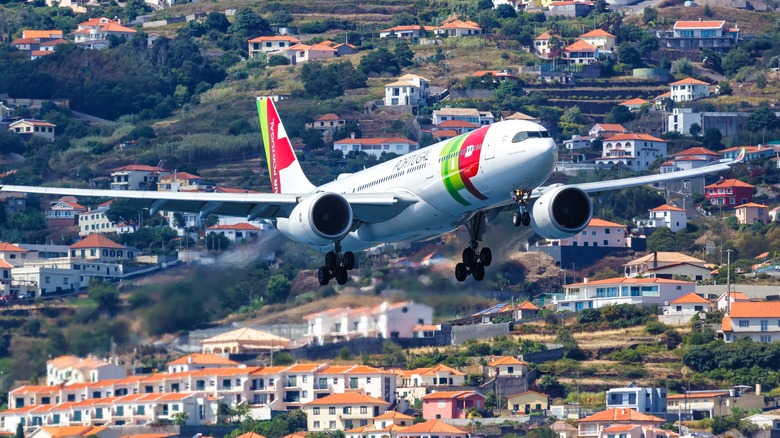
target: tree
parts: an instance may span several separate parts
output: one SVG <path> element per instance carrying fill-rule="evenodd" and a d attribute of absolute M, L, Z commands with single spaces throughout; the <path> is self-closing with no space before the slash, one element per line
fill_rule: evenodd
<path fill-rule="evenodd" d="M 703 146 L 714 151 L 718 151 L 724 148 L 724 146 L 722 143 L 722 135 L 720 131 L 716 128 L 708 128 L 704 133 L 702 140 Z"/>
<path fill-rule="evenodd" d="M 182 412 L 177 412 L 172 415 L 171 417 L 173 425 L 180 426 L 185 425 L 188 418 L 189 418 L 189 414 L 187 412 L 181 411 Z"/>
<path fill-rule="evenodd" d="M 681 74 L 686 75 L 693 75 L 693 64 L 686 58 L 681 58 L 672 62 L 672 72 Z"/>
<path fill-rule="evenodd" d="M 768 102 L 762 102 L 759 106 L 758 110 L 749 116 L 747 120 L 747 128 L 753 132 L 759 132 L 765 129 L 773 129 L 777 128 L 779 124 L 778 119 L 774 112 L 769 107 Z"/>
<path fill-rule="evenodd" d="M 366 74 L 375 73 L 380 74 L 384 72 L 394 74 L 398 74 L 400 71 L 398 61 L 393 54 L 389 52 L 386 48 L 381 47 L 376 50 L 371 51 L 362 57 L 359 64 L 359 70 Z"/>
<path fill-rule="evenodd" d="M 641 56 L 646 57 L 651 53 L 659 49 L 659 41 L 657 37 L 653 34 L 649 33 L 645 33 L 640 40 L 638 49 Z"/>
<path fill-rule="evenodd" d="M 579 107 L 575 105 L 568 108 L 564 111 L 562 116 L 561 121 L 572 124 L 582 124 L 586 122 Z"/>
<path fill-rule="evenodd" d="M 269 278 L 266 288 L 266 297 L 269 303 L 285 302 L 289 295 L 291 286 L 290 282 L 281 274 L 275 274 Z"/>
<path fill-rule="evenodd" d="M 394 26 L 404 26 L 413 25 L 417 24 L 417 18 L 409 12 L 406 11 L 393 15 L 393 20 L 392 22 Z"/>
<path fill-rule="evenodd" d="M 394 47 L 393 54 L 399 66 L 403 67 L 407 67 L 413 65 L 414 54 L 411 49 L 408 43 L 404 40 L 400 40 L 395 43 Z"/>
<path fill-rule="evenodd" d="M 724 80 L 725 81 L 720 81 L 718 85 L 718 94 L 721 95 L 731 95 L 733 92 L 729 82 Z"/>
<path fill-rule="evenodd" d="M 314 129 L 305 129 L 300 135 L 306 150 L 314 150 L 322 148 L 325 146 L 322 133 L 318 130 Z"/>
<path fill-rule="evenodd" d="M 629 121 L 633 119 L 633 115 L 627 107 L 623 105 L 616 105 L 605 117 L 605 123 L 611 123 L 622 124 Z"/>
<path fill-rule="evenodd" d="M 507 101 L 514 97 L 518 97 L 522 95 L 523 91 L 521 86 L 515 81 L 508 80 L 503 82 L 495 89 L 495 95 L 497 102 L 502 103 Z"/>
<path fill-rule="evenodd" d="M 491 10 L 494 6 L 493 0 L 478 0 L 477 7 L 480 10 Z"/>
<path fill-rule="evenodd" d="M 722 72 L 722 58 L 720 54 L 709 48 L 702 49 L 703 61 L 703 66 L 708 69 L 720 73 Z"/>
<path fill-rule="evenodd" d="M 215 11 L 211 11 L 208 15 L 205 22 L 207 28 L 214 30 L 216 30 L 221 33 L 226 33 L 228 28 L 229 28 L 230 24 L 225 14 Z"/>
<path fill-rule="evenodd" d="M 646 25 L 657 20 L 658 14 L 656 9 L 649 6 L 646 6 L 643 11 L 643 14 L 642 19 L 644 23 Z"/>
<path fill-rule="evenodd" d="M 624 42 L 619 45 L 617 50 L 618 56 L 620 62 L 634 68 L 638 67 L 642 65 L 642 60 L 639 51 L 635 48 L 628 42 Z"/>
<path fill-rule="evenodd" d="M 235 33 L 242 32 L 249 37 L 254 37 L 264 35 L 271 35 L 273 33 L 268 22 L 259 15 L 249 6 L 243 6 L 236 12 L 234 22 L 229 26 L 228 31 L 230 33 Z"/>
<path fill-rule="evenodd" d="M 118 309 L 120 305 L 119 292 L 110 282 L 95 280 L 94 279 L 90 281 L 88 289 L 88 297 L 97 303 L 98 309 L 101 311 L 105 311 L 113 315 Z"/>
<path fill-rule="evenodd" d="M 701 126 L 697 123 L 692 123 L 689 129 L 689 133 L 695 138 L 698 137 L 702 130 Z"/>
<path fill-rule="evenodd" d="M 762 90 L 766 88 L 767 84 L 767 80 L 765 76 L 766 75 L 761 74 L 756 78 L 755 83 L 756 87 L 760 90 Z"/>
<path fill-rule="evenodd" d="M 723 58 L 721 63 L 724 72 L 727 76 L 731 77 L 736 74 L 739 69 L 753 64 L 753 59 L 750 53 L 742 47 L 738 47 L 733 49 Z"/>
<path fill-rule="evenodd" d="M 648 251 L 656 252 L 661 251 L 674 251 L 676 248 L 675 239 L 674 235 L 668 227 L 658 227 L 647 239 L 647 243 Z"/>
<path fill-rule="evenodd" d="M 274 54 L 269 56 L 267 62 L 269 67 L 270 66 L 289 65 L 290 63 L 290 59 L 282 55 L 278 55 Z"/>
<path fill-rule="evenodd" d="M 25 438 L 23 425 L 21 421 L 17 424 L 16 431 L 14 437 L 15 438 Z"/>
<path fill-rule="evenodd" d="M 545 374 L 538 380 L 537 385 L 540 391 L 554 398 L 557 397 L 564 397 L 566 392 L 566 388 L 558 381 L 557 377 L 551 374 Z"/>

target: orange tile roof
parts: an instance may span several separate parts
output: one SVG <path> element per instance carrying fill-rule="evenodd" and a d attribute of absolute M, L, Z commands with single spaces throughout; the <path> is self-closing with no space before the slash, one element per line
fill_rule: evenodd
<path fill-rule="evenodd" d="M 670 399 L 674 400 L 700 398 L 708 398 L 722 396 L 730 394 L 728 390 L 722 391 L 710 391 L 690 393 L 669 395 L 667 397 L 668 401 Z"/>
<path fill-rule="evenodd" d="M 525 362 L 520 360 L 515 357 L 511 356 L 504 356 L 495 359 L 487 365 L 493 367 L 495 366 L 506 365 L 527 365 Z"/>
<path fill-rule="evenodd" d="M 424 371 L 419 373 L 420 375 L 433 374 L 444 372 L 448 372 L 454 375 L 466 375 L 462 372 L 450 367 L 443 364 L 439 364 L 431 368 L 428 368 Z"/>
<path fill-rule="evenodd" d="M 389 411 L 385 413 L 378 416 L 374 417 L 374 420 L 383 419 L 400 419 L 411 420 L 415 418 L 414 416 L 407 415 L 399 412 L 397 411 Z"/>
<path fill-rule="evenodd" d="M 472 21 L 465 21 L 458 20 L 451 22 L 437 28 L 438 29 L 474 29 L 479 30 L 481 29 L 477 23 Z"/>
<path fill-rule="evenodd" d="M 725 21 L 677 21 L 674 26 L 675 29 L 685 28 L 686 29 L 697 28 L 695 29 L 704 28 L 720 28 L 725 25 Z"/>
<path fill-rule="evenodd" d="M 601 29 L 595 29 L 581 35 L 580 38 L 589 37 L 615 37 L 615 35 L 613 35 Z"/>
<path fill-rule="evenodd" d="M 247 432 L 235 438 L 266 438 L 265 436 L 252 432 Z"/>
<path fill-rule="evenodd" d="M 710 304 L 710 302 L 704 298 L 698 295 L 694 291 L 689 293 L 671 301 L 670 304 Z"/>
<path fill-rule="evenodd" d="M 53 438 L 61 438 L 77 436 L 83 437 L 95 434 L 105 429 L 105 427 L 85 426 L 70 426 L 66 427 L 41 427 L 41 429 L 49 434 Z"/>
<path fill-rule="evenodd" d="M 780 302 L 773 301 L 753 302 L 747 302 L 739 301 L 730 303 L 730 312 L 729 316 L 732 318 L 780 318 Z"/>
<path fill-rule="evenodd" d="M 731 318 L 728 316 L 724 316 L 722 320 L 721 327 L 722 332 L 732 331 Z"/>
<path fill-rule="evenodd" d="M 677 156 L 704 155 L 719 157 L 722 155 L 718 153 L 703 147 L 693 147 L 680 152 L 674 155 Z"/>
<path fill-rule="evenodd" d="M 93 234 L 88 236 L 80 241 L 70 246 L 71 249 L 103 248 L 122 249 L 127 249 L 124 245 L 119 244 L 106 237 L 101 234 Z"/>
<path fill-rule="evenodd" d="M 155 166 L 144 165 L 140 165 L 132 164 L 133 165 L 128 165 L 113 169 L 114 172 L 121 171 L 143 171 L 154 172 L 167 171 L 164 168 Z"/>
<path fill-rule="evenodd" d="M 354 392 L 346 392 L 344 393 L 333 393 L 321 398 L 320 398 L 304 404 L 307 405 L 343 405 L 366 404 L 370 404 L 389 405 L 389 402 L 363 394 Z"/>
<path fill-rule="evenodd" d="M 483 395 L 475 391 L 436 391 L 426 395 L 421 398 L 424 400 L 430 400 L 453 399 L 464 399 L 469 398 L 474 396 L 478 396 L 484 399 Z"/>
<path fill-rule="evenodd" d="M 294 37 L 288 36 L 280 36 L 262 36 L 258 37 L 248 40 L 249 43 L 261 42 L 284 41 L 292 43 L 300 43 L 300 40 Z"/>
<path fill-rule="evenodd" d="M 477 124 L 472 123 L 460 120 L 448 120 L 436 125 L 436 127 L 451 128 L 478 128 L 481 127 Z"/>
<path fill-rule="evenodd" d="M 725 179 L 727 180 L 720 181 L 713 184 L 708 185 L 704 188 L 718 188 L 735 187 L 756 188 L 752 185 L 736 179 Z"/>
<path fill-rule="evenodd" d="M 648 101 L 640 98 L 635 98 L 620 103 L 620 105 L 628 106 L 641 105 L 646 104 L 644 103 L 649 103 Z"/>
<path fill-rule="evenodd" d="M 313 372 L 317 371 L 319 368 L 327 366 L 326 364 L 316 363 L 308 363 L 304 364 L 296 364 L 289 367 L 284 370 L 288 373 L 297 372 L 302 372 L 306 373 Z"/>
<path fill-rule="evenodd" d="M 418 30 L 418 31 L 423 29 L 423 26 L 419 25 L 400 25 L 402 26 L 397 26 L 385 29 L 380 31 L 381 32 L 390 32 L 401 31 L 414 30 Z"/>
<path fill-rule="evenodd" d="M 196 372 L 194 375 L 197 376 L 231 376 L 236 375 L 249 374 L 255 371 L 259 371 L 262 367 L 237 367 L 235 368 L 205 368 Z"/>
<path fill-rule="evenodd" d="M 744 208 L 761 208 L 765 209 L 769 207 L 768 206 L 751 202 L 748 203 L 740 205 L 734 207 L 735 209 Z"/>
<path fill-rule="evenodd" d="M 428 331 L 435 331 L 439 330 L 438 326 L 434 325 L 420 325 L 413 328 L 413 332 Z"/>
<path fill-rule="evenodd" d="M 588 227 L 614 227 L 625 228 L 625 225 L 620 224 L 612 222 L 597 218 L 593 217 L 595 218 L 592 218 L 588 225 Z"/>
<path fill-rule="evenodd" d="M 406 428 L 403 432 L 405 434 L 434 433 L 467 434 L 467 432 L 463 430 L 437 419 L 433 419 L 425 422 L 415 424 Z"/>
<path fill-rule="evenodd" d="M 684 209 L 677 207 L 673 205 L 666 204 L 649 210 L 650 211 L 685 211 Z"/>
<path fill-rule="evenodd" d="M 658 142 L 666 143 L 666 141 L 662 139 L 646 134 L 626 133 L 621 134 L 616 134 L 605 139 L 605 141 L 617 141 L 640 140 Z"/>
<path fill-rule="evenodd" d="M 550 33 L 546 31 L 533 39 L 535 40 L 549 40 L 551 37 Z"/>
<path fill-rule="evenodd" d="M 227 225 L 223 224 L 212 226 L 205 228 L 208 230 L 236 230 L 257 231 L 261 228 L 245 222 L 244 223 L 240 223 L 232 225 Z"/>
<path fill-rule="evenodd" d="M 197 175 L 192 174 L 187 172 L 175 172 L 160 178 L 160 182 L 167 181 L 174 181 L 174 177 L 177 180 L 198 180 L 203 178 Z"/>
<path fill-rule="evenodd" d="M 373 367 L 361 365 L 357 365 L 347 370 L 345 374 L 387 374 L 387 371 Z"/>
<path fill-rule="evenodd" d="M 648 283 L 667 284 L 695 284 L 695 282 L 657 278 L 634 278 L 619 277 L 607 279 L 590 281 L 586 283 L 577 283 L 566 285 L 564 287 L 583 287 L 591 285 L 614 284 L 644 284 Z"/>
<path fill-rule="evenodd" d="M 687 78 L 668 84 L 671 85 L 710 85 L 706 82 L 705 82 L 692 78 Z"/>
<path fill-rule="evenodd" d="M 238 366 L 239 363 L 217 355 L 198 353 L 194 353 L 175 360 L 168 363 L 168 365 L 183 365 L 187 364 L 204 365 L 223 365 Z"/>
<path fill-rule="evenodd" d="M 634 424 L 628 424 L 626 425 L 616 425 L 603 429 L 602 433 L 603 432 L 605 433 L 612 432 L 626 432 L 631 430 L 635 428 L 641 427 L 641 426 Z"/>
<path fill-rule="evenodd" d="M 522 310 L 541 310 L 540 308 L 529 301 L 526 300 L 517 307 L 517 309 Z"/>
<path fill-rule="evenodd" d="M 564 50 L 570 52 L 575 52 L 586 51 L 588 52 L 597 50 L 597 48 L 589 43 L 583 40 L 577 40 L 576 42 L 568 46 L 566 46 Z"/>
<path fill-rule="evenodd" d="M 680 263 L 703 264 L 707 263 L 703 260 L 699 259 L 677 252 L 670 252 L 658 251 L 660 252 L 651 253 L 628 262 L 627 265 L 643 264 L 646 263 L 656 261 L 664 263 Z"/>
<path fill-rule="evenodd" d="M 579 420 L 581 423 L 588 422 L 626 421 L 657 422 L 665 423 L 665 420 L 661 418 L 641 413 L 633 409 L 621 408 L 611 408 Z"/>
<path fill-rule="evenodd" d="M 81 360 L 79 357 L 71 355 L 63 355 L 50 360 L 47 363 L 47 365 L 51 365 L 53 367 L 62 369 L 63 368 L 72 367 L 78 364 Z"/>
<path fill-rule="evenodd" d="M 23 30 L 23 38 L 63 38 L 63 30 Z"/>
<path fill-rule="evenodd" d="M 0 252 L 30 252 L 27 250 L 12 244 L 6 242 L 2 242 L 1 244 L 0 242 Z"/>
<path fill-rule="evenodd" d="M 250 374 L 254 376 L 255 375 L 272 375 L 279 374 L 287 368 L 286 366 L 268 366 L 270 367 L 265 367 L 251 371 Z"/>
<path fill-rule="evenodd" d="M 433 133 L 434 137 L 439 138 L 451 138 L 456 136 L 460 134 L 456 130 L 452 130 L 446 129 L 444 130 L 437 130 Z"/>
<path fill-rule="evenodd" d="M 20 38 L 13 40 L 10 45 L 20 45 L 37 44 L 38 42 L 36 39 L 32 38 Z"/>
<path fill-rule="evenodd" d="M 626 129 L 620 124 L 597 123 L 594 127 L 598 126 L 599 127 L 604 131 L 611 132 L 624 132 Z"/>

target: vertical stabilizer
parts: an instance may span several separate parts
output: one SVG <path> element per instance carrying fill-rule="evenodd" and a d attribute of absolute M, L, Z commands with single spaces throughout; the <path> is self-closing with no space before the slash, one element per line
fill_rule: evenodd
<path fill-rule="evenodd" d="M 306 193 L 312 191 L 315 187 L 304 174 L 281 121 L 273 101 L 268 98 L 257 98 L 257 106 L 263 141 L 273 193 Z"/>

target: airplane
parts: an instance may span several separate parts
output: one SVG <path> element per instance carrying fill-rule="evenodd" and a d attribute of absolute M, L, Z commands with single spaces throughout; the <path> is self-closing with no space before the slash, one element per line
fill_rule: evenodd
<path fill-rule="evenodd" d="M 298 243 L 325 252 L 324 263 L 318 270 L 319 284 L 326 285 L 334 278 L 339 285 L 345 284 L 355 264 L 355 253 L 383 243 L 425 241 L 453 231 L 464 225 L 469 234 L 469 242 L 455 268 L 456 281 L 465 281 L 469 275 L 481 282 L 494 257 L 489 247 L 479 247 L 488 224 L 502 211 L 514 210 L 512 217 L 514 226 L 530 226 L 542 237 L 556 239 L 570 237 L 582 231 L 591 220 L 593 209 L 590 196 L 603 191 L 694 177 L 724 171 L 744 159 L 744 149 L 735 160 L 723 160 L 696 169 L 598 182 L 565 185 L 561 184 L 543 185 L 554 170 L 557 160 L 557 146 L 544 126 L 530 121 L 501 121 L 415 151 L 352 174 L 342 174 L 336 180 L 316 187 L 305 176 L 273 101 L 259 97 L 256 102 L 272 193 L 239 193 L 126 191 L 3 185 L 0 191 L 93 197 L 124 198 L 139 208 L 149 208 L 151 215 L 161 210 L 195 212 L 202 218 L 210 214 L 246 217 L 248 221 L 263 218 L 272 220 L 280 233 Z"/>

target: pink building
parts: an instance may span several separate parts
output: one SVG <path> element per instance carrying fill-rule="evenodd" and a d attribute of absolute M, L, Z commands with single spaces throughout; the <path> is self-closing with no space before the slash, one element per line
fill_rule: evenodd
<path fill-rule="evenodd" d="M 768 208 L 766 205 L 749 202 L 745 204 L 735 207 L 735 213 L 739 224 L 749 224 L 758 223 L 765 224 L 769 221 Z"/>
<path fill-rule="evenodd" d="M 467 418 L 467 411 L 470 409 L 482 409 L 484 406 L 485 397 L 481 394 L 475 391 L 440 391 L 426 395 L 422 398 L 423 402 L 423 419 L 442 419 Z"/>

